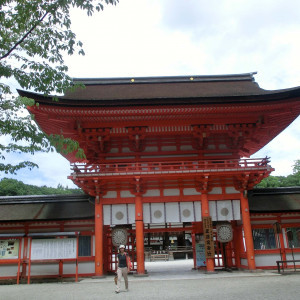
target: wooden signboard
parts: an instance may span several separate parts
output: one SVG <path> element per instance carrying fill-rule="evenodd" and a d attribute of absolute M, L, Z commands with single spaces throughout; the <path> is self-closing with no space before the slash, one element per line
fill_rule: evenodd
<path fill-rule="evenodd" d="M 214 244 L 213 235 L 213 231 L 212 218 L 210 217 L 203 217 L 203 229 L 205 245 L 205 254 L 206 258 L 214 258 L 215 256 Z"/>

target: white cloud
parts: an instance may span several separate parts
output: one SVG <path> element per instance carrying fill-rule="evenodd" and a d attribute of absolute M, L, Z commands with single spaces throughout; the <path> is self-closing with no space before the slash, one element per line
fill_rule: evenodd
<path fill-rule="evenodd" d="M 31 170 L 27 169 L 23 169 L 17 172 L 17 175 L 6 174 L 0 173 L 0 179 L 1 179 L 6 177 L 16 179 L 25 183 L 33 185 L 55 187 L 59 184 L 63 185 L 65 187 L 74 188 L 76 187 L 71 180 L 67 179 L 67 176 L 71 174 L 70 167 L 70 163 L 64 158 L 60 155 L 56 153 L 36 153 L 34 156 L 25 154 L 20 155 L 15 153 L 6 155 L 6 161 L 9 161 L 14 164 L 25 160 L 32 161 L 39 165 L 39 168 L 35 168 Z"/>

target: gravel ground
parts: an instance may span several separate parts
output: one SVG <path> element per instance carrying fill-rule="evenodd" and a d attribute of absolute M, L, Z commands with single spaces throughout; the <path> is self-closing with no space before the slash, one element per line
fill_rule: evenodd
<path fill-rule="evenodd" d="M 149 277 L 139 277 L 129 276 L 129 291 L 125 293 L 123 281 L 120 294 L 114 294 L 115 286 L 113 282 L 113 276 L 108 276 L 103 279 L 96 279 L 86 278 L 77 283 L 73 282 L 52 283 L 9 285 L 0 285 L 0 299 L 6 300 L 27 299 L 49 299 L 53 300 L 68 299 L 168 299 L 212 299 L 216 300 L 235 299 L 255 300 L 262 299 L 283 300 L 296 299 L 300 299 L 300 272 L 292 273 L 284 275 L 279 275 L 274 272 L 263 272 L 251 273 L 239 271 L 235 271 L 230 273 L 224 271 L 209 275 L 202 272 L 191 270 L 191 262 L 185 261 L 175 264 L 171 262 L 147 263 L 146 267 L 149 273 Z"/>

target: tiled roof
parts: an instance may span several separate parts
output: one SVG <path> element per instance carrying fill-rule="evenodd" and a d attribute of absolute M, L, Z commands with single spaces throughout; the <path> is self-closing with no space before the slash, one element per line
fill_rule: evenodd
<path fill-rule="evenodd" d="M 255 189 L 248 192 L 248 195 L 250 212 L 283 212 L 300 211 L 300 187 L 289 187 L 287 188 L 275 188 Z"/>
<path fill-rule="evenodd" d="M 59 96 L 60 102 L 53 102 L 51 97 L 46 97 L 33 93 L 19 90 L 20 95 L 34 98 L 52 105 L 77 106 L 96 106 L 131 105 L 194 104 L 201 104 L 230 103 L 256 101 L 260 100 L 267 101 L 271 99 L 280 99 L 290 97 L 294 97 L 300 95 L 300 87 L 284 90 L 268 91 L 260 88 L 258 84 L 254 81 L 253 73 L 246 74 L 206 76 L 185 76 L 163 77 L 113 78 L 75 78 L 73 83 L 84 84 L 86 88 L 78 88 L 73 91 L 67 91 L 64 96 Z"/>
<path fill-rule="evenodd" d="M 94 218 L 94 205 L 88 200 L 90 200 L 89 196 L 83 195 L 41 195 L 39 196 L 22 196 L 0 197 L 0 221 L 16 221 L 39 220 L 57 220 L 80 219 L 85 219 Z"/>
<path fill-rule="evenodd" d="M 94 219 L 94 200 L 87 195 L 42 195 L 40 196 L 14 196 L 0 197 L 0 221 L 4 222 L 15 221 L 44 220 L 61 220 L 84 219 Z M 293 188 L 256 189 L 255 189 L 248 192 L 250 212 L 300 212 L 300 187 Z"/>

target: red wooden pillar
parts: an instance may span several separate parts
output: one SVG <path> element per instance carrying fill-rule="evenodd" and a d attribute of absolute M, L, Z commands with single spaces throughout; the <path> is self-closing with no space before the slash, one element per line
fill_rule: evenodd
<path fill-rule="evenodd" d="M 100 201 L 99 196 L 96 197 L 95 206 L 95 276 L 103 276 L 104 272 L 103 266 L 104 266 L 103 244 L 103 205 Z"/>
<path fill-rule="evenodd" d="M 201 200 L 202 217 L 208 217 L 210 216 L 209 211 L 209 204 L 208 200 L 207 193 L 206 191 L 202 191 Z M 207 272 L 214 272 L 214 259 L 212 258 L 207 258 L 206 261 L 206 268 Z"/>
<path fill-rule="evenodd" d="M 243 225 L 245 242 L 246 246 L 246 253 L 248 264 L 248 269 L 251 270 L 256 270 L 255 259 L 254 247 L 253 240 L 251 225 L 249 208 L 248 199 L 245 197 L 243 192 L 242 191 L 240 195 L 241 199 L 241 206 Z"/>
<path fill-rule="evenodd" d="M 234 233 L 233 237 L 233 241 L 235 257 L 235 264 L 237 268 L 240 268 L 241 266 L 241 260 L 240 255 L 241 251 L 240 242 L 242 239 L 241 227 L 234 224 L 233 227 L 233 233 Z"/>
<path fill-rule="evenodd" d="M 25 229 L 24 227 L 25 235 L 24 239 L 23 254 L 22 269 L 21 273 L 21 277 L 24 278 L 26 277 L 27 270 L 27 266 L 28 250 L 28 238 L 27 236 L 29 232 L 29 227 L 28 223 L 25 223 Z M 21 249 L 21 244 L 20 247 Z"/>
<path fill-rule="evenodd" d="M 192 241 L 193 255 L 193 259 L 194 269 L 197 269 L 196 254 L 196 240 L 195 233 L 192 233 Z"/>
<path fill-rule="evenodd" d="M 140 194 L 137 194 L 135 200 L 135 211 L 136 231 L 136 245 L 137 265 L 137 273 L 140 274 L 145 274 L 144 253 L 144 233 L 143 212 L 143 205 L 142 198 Z"/>

